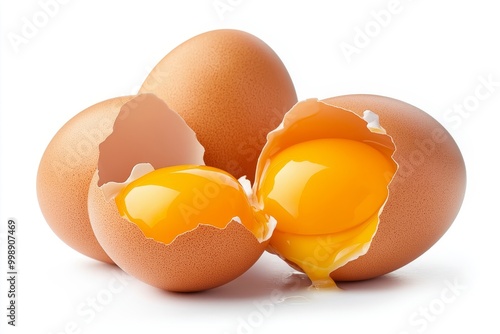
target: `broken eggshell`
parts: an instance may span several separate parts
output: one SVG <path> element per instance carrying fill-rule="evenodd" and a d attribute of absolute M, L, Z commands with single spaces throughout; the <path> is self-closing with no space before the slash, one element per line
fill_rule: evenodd
<path fill-rule="evenodd" d="M 378 228 L 379 218 L 388 196 L 388 186 L 398 168 L 392 157 L 396 148 L 391 138 L 379 124 L 377 115 L 370 111 L 366 111 L 363 118 L 348 110 L 329 105 L 316 99 L 310 99 L 298 103 L 286 114 L 280 126 L 268 134 L 267 141 L 257 163 L 256 180 L 253 188 L 260 205 L 266 213 L 277 219 L 277 225 L 268 249 L 282 258 L 293 267 L 306 273 L 316 287 L 335 286 L 330 276 L 332 272 L 366 253 Z M 344 162 L 350 164 L 341 166 Z"/>
<path fill-rule="evenodd" d="M 169 243 L 165 243 L 146 236 L 138 225 L 121 216 L 113 198 L 128 183 L 153 169 L 158 170 L 166 167 L 184 165 L 203 165 L 203 148 L 192 131 L 178 114 L 169 109 L 163 101 L 151 94 L 142 94 L 123 106 L 115 123 L 112 134 L 101 144 L 98 171 L 94 175 L 89 189 L 88 204 L 90 220 L 98 241 L 117 265 L 126 272 L 152 286 L 171 291 L 198 291 L 213 288 L 224 284 L 238 277 L 253 265 L 262 254 L 267 246 L 273 227 L 271 223 L 264 238 L 259 239 L 235 217 L 227 221 L 226 225 L 221 228 L 199 222 L 196 228 L 180 234 Z"/>
<path fill-rule="evenodd" d="M 141 94 L 122 106 L 119 114 L 114 124 L 112 133 L 100 144 L 99 149 L 100 153 L 98 162 L 99 186 L 111 181 L 116 182 L 124 182 L 129 176 L 134 166 L 138 163 L 149 163 L 156 169 L 168 166 L 191 164 L 203 165 L 204 148 L 198 141 L 195 134 L 178 114 L 170 110 L 164 102 L 153 94 Z"/>

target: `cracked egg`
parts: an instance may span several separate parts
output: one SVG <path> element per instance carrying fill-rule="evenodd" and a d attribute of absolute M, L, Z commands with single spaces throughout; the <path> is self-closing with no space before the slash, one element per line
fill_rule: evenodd
<path fill-rule="evenodd" d="M 363 118 L 348 110 L 332 106 L 314 99 L 310 99 L 296 104 L 285 116 L 280 126 L 268 135 L 267 142 L 258 160 L 254 190 L 259 203 L 265 213 L 277 219 L 277 225 L 269 244 L 269 251 L 278 255 L 295 268 L 306 273 L 316 287 L 336 286 L 330 274 L 338 268 L 366 253 L 377 230 L 380 215 L 388 197 L 388 187 L 397 169 L 397 163 L 392 159 L 395 149 L 392 139 L 378 123 L 378 116 L 370 111 L 366 111 Z"/>
<path fill-rule="evenodd" d="M 464 197 L 466 182 L 465 164 L 457 144 L 442 125 L 423 111 L 402 101 L 382 96 L 360 94 L 335 97 L 324 101 L 308 100 L 296 104 L 285 116 L 281 125 L 269 133 L 266 144 L 258 160 L 254 190 L 259 203 L 265 212 L 278 221 L 267 250 L 278 255 L 294 268 L 306 273 L 316 287 L 336 286 L 334 281 L 354 281 L 368 279 L 389 273 L 409 263 L 421 255 L 442 237 L 457 216 Z"/>
<path fill-rule="evenodd" d="M 143 94 L 124 104 L 114 124 L 113 131 L 100 146 L 98 169 L 91 182 L 88 198 L 88 205 L 90 220 L 98 241 L 113 261 L 126 272 L 151 285 L 170 291 L 199 291 L 220 286 L 238 277 L 253 265 L 264 251 L 274 228 L 273 220 L 258 209 L 257 201 L 246 193 L 241 183 L 229 173 L 213 167 L 205 166 L 203 162 L 203 148 L 196 138 L 195 134 L 178 114 L 168 108 L 164 102 L 152 94 Z"/>

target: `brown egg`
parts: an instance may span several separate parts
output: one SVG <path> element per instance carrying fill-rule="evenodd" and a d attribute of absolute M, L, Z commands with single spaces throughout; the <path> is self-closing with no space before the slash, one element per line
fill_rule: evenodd
<path fill-rule="evenodd" d="M 363 280 L 379 276 L 395 270 L 414 260 L 426 251 L 443 236 L 454 220 L 458 213 L 463 200 L 466 186 L 466 172 L 463 158 L 455 141 L 442 125 L 423 111 L 402 101 L 382 96 L 360 94 L 335 97 L 324 100 L 326 103 L 347 109 L 361 116 L 365 110 L 370 110 L 379 115 L 381 124 L 392 138 L 397 148 L 393 158 L 400 166 L 389 188 L 389 197 L 380 218 L 378 230 L 367 253 L 330 274 L 333 279 L 341 281 Z"/>
<path fill-rule="evenodd" d="M 296 93 L 290 77 L 281 60 L 271 48 L 255 36 L 238 30 L 215 30 L 198 35 L 181 44 L 165 56 L 152 71 L 143 84 L 140 93 L 154 93 L 162 99 L 175 111 L 180 114 L 197 135 L 200 142 L 206 149 L 204 158 L 206 165 L 226 170 L 238 178 L 243 175 L 253 182 L 257 158 L 264 144 L 267 133 L 281 122 L 283 116 L 297 101 Z"/>
<path fill-rule="evenodd" d="M 221 170 L 203 165 L 203 148 L 199 143 L 192 129 L 160 99 L 152 94 L 141 94 L 123 106 L 114 124 L 113 131 L 100 145 L 99 167 L 92 180 L 88 195 L 88 212 L 96 237 L 106 252 L 117 265 L 131 275 L 151 285 L 170 291 L 197 291 L 216 287 L 232 280 L 240 275 L 253 265 L 265 250 L 274 226 L 268 224 L 266 217 L 253 207 L 243 188 L 233 176 Z"/>
<path fill-rule="evenodd" d="M 58 237 L 71 247 L 81 253 L 97 260 L 112 263 L 112 261 L 97 242 L 89 221 L 87 207 L 87 197 L 90 181 L 97 167 L 99 151 L 98 146 L 111 132 L 113 123 L 122 105 L 130 99 L 130 97 L 120 97 L 98 103 L 82 111 L 67 122 L 55 135 L 47 147 L 43 155 L 39 166 L 37 178 L 37 192 L 40 208 L 48 224 Z"/>

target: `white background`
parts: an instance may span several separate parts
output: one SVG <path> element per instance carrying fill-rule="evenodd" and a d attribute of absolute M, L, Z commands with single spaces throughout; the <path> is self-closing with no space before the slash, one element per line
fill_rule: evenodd
<path fill-rule="evenodd" d="M 0 314 L 1 333 L 176 333 L 202 331 L 206 333 L 287 333 L 314 332 L 316 328 L 339 333 L 412 333 L 499 332 L 498 247 L 499 220 L 498 131 L 500 99 L 500 23 L 496 2 L 484 0 L 462 1 L 400 0 L 399 10 L 384 27 L 375 24 L 373 13 L 388 8 L 390 0 L 362 1 L 299 1 L 221 0 L 232 9 L 219 16 L 212 0 L 188 1 L 121 1 L 73 0 L 61 5 L 48 21 L 43 23 L 42 1 L 1 1 L 1 93 L 1 218 L 2 226 Z M 275 257 L 265 254 L 250 271 L 226 286 L 200 294 L 174 294 L 161 291 L 121 274 L 119 270 L 92 260 L 70 249 L 54 235 L 42 217 L 36 198 L 35 181 L 38 164 L 45 147 L 58 129 L 76 113 L 101 100 L 136 92 L 151 68 L 176 45 L 197 34 L 217 28 L 238 28 L 258 36 L 274 49 L 286 65 L 295 83 L 299 100 L 314 97 L 322 98 L 349 93 L 372 93 L 394 97 L 417 106 L 431 114 L 448 128 L 462 150 L 468 168 L 468 188 L 462 210 L 448 233 L 430 250 L 413 263 L 385 277 L 365 282 L 344 284 L 341 292 L 308 290 L 299 276 L 287 277 L 293 271 Z M 18 220 L 19 271 L 18 286 L 18 327 L 7 326 L 5 228 L 10 216 Z M 348 60 L 341 51 L 342 42 L 353 44 L 358 30 L 370 29 L 370 41 Z M 35 19 L 42 27 L 16 48 L 10 41 L 15 34 L 21 36 L 24 24 Z M 487 97 L 475 98 L 476 88 L 482 85 L 481 78 L 494 82 Z M 465 103 L 470 111 L 446 116 L 450 109 Z M 101 302 L 93 314 L 89 305 L 94 297 Z"/>

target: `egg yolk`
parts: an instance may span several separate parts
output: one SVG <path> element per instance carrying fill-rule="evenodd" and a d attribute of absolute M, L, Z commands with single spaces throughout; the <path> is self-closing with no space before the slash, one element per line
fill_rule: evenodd
<path fill-rule="evenodd" d="M 294 145 L 283 150 L 270 158 L 257 190 L 257 197 L 265 212 L 277 219 L 277 225 L 270 242 L 270 247 L 283 258 L 296 264 L 309 276 L 315 286 L 327 286 L 335 284 L 328 274 L 365 252 L 377 228 L 379 212 L 388 197 L 388 185 L 396 168 L 391 159 L 369 145 L 362 142 L 345 139 L 318 139 Z"/>
<path fill-rule="evenodd" d="M 162 168 L 151 172 L 130 183 L 114 198 L 120 214 L 126 219 L 136 224 L 143 232 L 145 236 L 166 244 L 170 243 L 179 235 L 194 229 L 200 224 L 210 225 L 219 228 L 224 228 L 233 220 L 239 221 L 259 239 L 267 234 L 267 225 L 263 214 L 256 211 L 251 205 L 242 187 L 234 177 L 224 171 L 211 167 L 186 165 Z"/>

